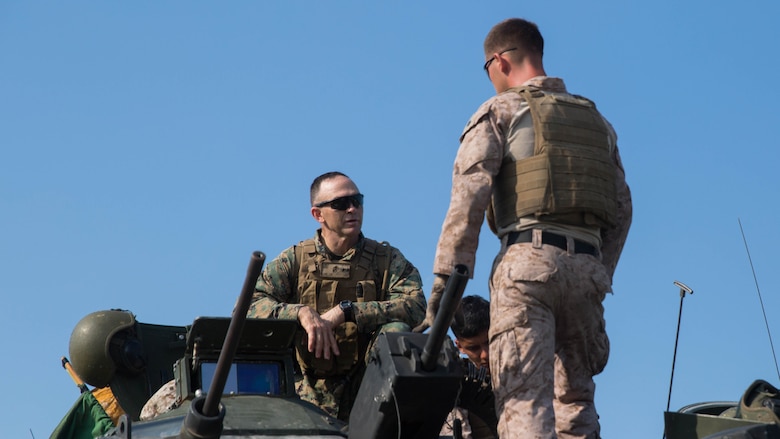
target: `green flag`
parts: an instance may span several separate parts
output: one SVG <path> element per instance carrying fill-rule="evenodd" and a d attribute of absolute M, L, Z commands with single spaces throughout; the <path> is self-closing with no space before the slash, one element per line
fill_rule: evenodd
<path fill-rule="evenodd" d="M 84 391 L 70 410 L 51 434 L 50 439 L 93 439 L 106 433 L 114 427 L 112 420 L 106 413 L 98 401 L 90 391 Z"/>

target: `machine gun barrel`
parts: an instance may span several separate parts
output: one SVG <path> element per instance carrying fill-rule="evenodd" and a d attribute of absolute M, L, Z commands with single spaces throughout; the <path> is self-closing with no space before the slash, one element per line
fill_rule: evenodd
<path fill-rule="evenodd" d="M 459 306 L 469 275 L 469 269 L 464 265 L 458 264 L 454 268 L 448 280 L 442 295 L 440 306 L 425 345 L 421 356 L 422 368 L 426 371 L 431 371 L 435 369 L 438 357 L 447 332 L 452 322 L 454 316 Z"/>
<path fill-rule="evenodd" d="M 220 412 L 219 404 L 240 339 L 257 280 L 261 274 L 266 255 L 259 251 L 254 251 L 251 257 L 243 287 L 232 316 L 218 360 L 215 368 L 213 380 L 204 401 L 201 403 L 197 397 L 192 403 L 180 433 L 180 438 L 218 438 L 222 430 L 222 420 L 225 414 Z"/>

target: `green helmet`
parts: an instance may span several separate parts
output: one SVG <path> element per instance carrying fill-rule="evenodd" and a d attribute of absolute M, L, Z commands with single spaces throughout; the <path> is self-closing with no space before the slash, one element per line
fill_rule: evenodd
<path fill-rule="evenodd" d="M 71 335 L 69 347 L 69 353 L 73 370 L 87 383 L 96 387 L 104 387 L 108 385 L 115 373 L 117 368 L 134 372 L 140 372 L 145 364 L 140 343 L 134 335 L 136 321 L 134 315 L 127 310 L 112 310 L 95 312 L 87 315 L 78 322 Z"/>

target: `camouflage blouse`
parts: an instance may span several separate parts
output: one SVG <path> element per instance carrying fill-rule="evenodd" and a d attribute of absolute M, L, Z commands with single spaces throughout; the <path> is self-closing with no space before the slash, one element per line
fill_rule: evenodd
<path fill-rule="evenodd" d="M 420 273 L 402 254 L 398 249 L 388 246 L 390 254 L 390 264 L 387 296 L 385 301 L 354 302 L 355 319 L 360 333 L 369 333 L 375 331 L 379 326 L 391 322 L 402 322 L 414 327 L 423 321 L 425 315 L 426 305 Z M 292 290 L 299 274 L 294 272 L 295 246 L 291 246 L 268 264 L 257 281 L 248 316 L 258 318 L 298 319 L 298 311 L 303 305 L 299 303 L 299 292 Z M 331 253 L 323 243 L 318 230 L 314 238 L 316 251 L 331 261 L 349 262 L 353 257 L 358 257 L 365 241 L 362 233 L 357 245 L 340 257 Z"/>

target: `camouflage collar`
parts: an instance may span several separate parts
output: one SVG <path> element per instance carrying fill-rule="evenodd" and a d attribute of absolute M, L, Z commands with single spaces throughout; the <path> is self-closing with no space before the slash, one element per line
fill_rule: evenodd
<path fill-rule="evenodd" d="M 543 90 L 554 92 L 560 92 L 564 93 L 567 92 L 564 82 L 561 78 L 544 76 L 539 76 L 532 78 L 522 84 L 524 86 L 531 86 L 536 87 Z"/>
<path fill-rule="evenodd" d="M 318 229 L 313 239 L 317 253 L 323 255 L 330 260 L 339 260 L 348 261 L 352 259 L 358 252 L 362 248 L 364 240 L 364 236 L 361 231 L 358 242 L 343 255 L 339 256 L 330 251 L 323 241 L 321 235 L 321 229 Z"/>

